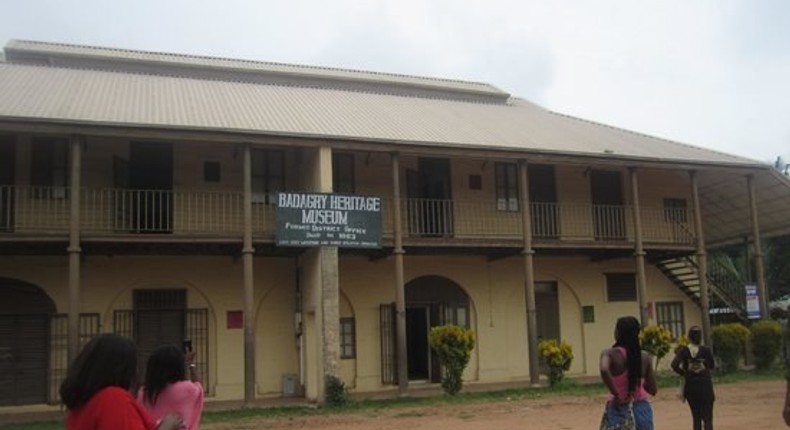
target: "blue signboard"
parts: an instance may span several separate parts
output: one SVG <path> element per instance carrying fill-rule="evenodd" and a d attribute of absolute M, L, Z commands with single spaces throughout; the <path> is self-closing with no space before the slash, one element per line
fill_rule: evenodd
<path fill-rule="evenodd" d="M 317 193 L 298 193 L 282 192 L 277 194 L 276 221 L 277 225 L 276 242 L 277 246 L 296 246 L 300 247 L 329 246 L 351 248 L 381 248 L 381 197 Z"/>

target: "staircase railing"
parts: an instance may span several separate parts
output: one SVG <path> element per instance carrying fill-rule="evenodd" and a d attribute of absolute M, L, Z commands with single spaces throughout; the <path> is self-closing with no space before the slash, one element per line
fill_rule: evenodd
<path fill-rule="evenodd" d="M 715 303 L 716 305 L 720 304 L 730 308 L 742 317 L 746 317 L 746 301 L 744 287 L 746 283 L 740 274 L 734 268 L 722 263 L 717 257 L 710 257 L 708 260 L 708 271 L 707 276 L 713 295 L 712 299 L 719 299 L 721 303 Z"/>

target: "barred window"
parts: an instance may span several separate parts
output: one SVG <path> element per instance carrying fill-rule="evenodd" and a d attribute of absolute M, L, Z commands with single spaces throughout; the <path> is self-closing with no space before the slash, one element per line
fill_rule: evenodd
<path fill-rule="evenodd" d="M 658 302 L 655 304 L 656 312 L 656 317 L 657 325 L 666 329 L 671 333 L 673 339 L 677 339 L 685 333 L 684 319 L 683 302 Z"/>

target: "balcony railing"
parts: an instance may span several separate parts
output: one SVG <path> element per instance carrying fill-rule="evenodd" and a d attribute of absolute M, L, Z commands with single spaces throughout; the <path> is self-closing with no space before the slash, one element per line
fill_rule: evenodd
<path fill-rule="evenodd" d="M 163 234 L 201 236 L 240 236 L 243 232 L 243 196 L 242 192 L 174 190 L 85 189 L 80 192 L 80 223 L 84 235 L 136 234 Z M 497 205 L 493 199 L 472 201 L 435 199 L 403 199 L 401 221 L 405 237 L 428 239 L 462 239 L 519 240 L 523 237 L 520 205 Z M 530 208 L 532 234 L 535 240 L 552 241 L 634 241 L 632 207 L 583 203 L 531 203 Z M 2 186 L 0 190 L 0 232 L 64 234 L 69 229 L 70 192 L 63 188 Z M 689 245 L 694 243 L 693 214 L 686 208 L 642 207 L 640 211 L 644 242 Z M 263 203 L 253 203 L 253 234 L 259 238 L 272 238 L 275 232 L 275 206 Z M 392 200 L 384 197 L 382 208 L 383 237 L 393 237 Z"/>

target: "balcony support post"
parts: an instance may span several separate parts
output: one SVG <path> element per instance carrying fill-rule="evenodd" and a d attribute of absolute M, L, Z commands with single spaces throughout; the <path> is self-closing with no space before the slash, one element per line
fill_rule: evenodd
<path fill-rule="evenodd" d="M 529 197 L 528 165 L 527 160 L 523 159 L 519 161 L 519 186 L 520 207 L 522 218 L 523 248 L 522 253 L 525 278 L 527 314 L 527 324 L 530 383 L 534 386 L 539 384 L 539 366 L 538 343 L 534 267 L 534 250 L 532 246 L 532 235 L 531 218 Z"/>
<path fill-rule="evenodd" d="M 80 237 L 81 163 L 81 152 L 84 139 L 80 136 L 72 136 L 70 140 L 70 156 L 71 160 L 70 167 L 70 213 L 69 244 L 67 250 L 69 258 L 69 293 L 67 323 L 67 355 L 69 364 L 75 359 L 79 352 L 80 347 L 79 342 L 80 288 L 81 279 L 80 270 L 80 260 L 81 254 Z"/>
<path fill-rule="evenodd" d="M 251 147 L 250 143 L 245 143 L 243 149 L 243 174 L 244 194 L 243 198 L 244 212 L 244 229 L 242 254 L 243 276 L 243 316 L 244 338 L 244 405 L 251 406 L 255 401 L 255 365 L 254 298 L 253 257 L 255 251 L 252 242 L 252 172 Z"/>
<path fill-rule="evenodd" d="M 638 298 L 641 324 L 644 328 L 649 322 L 649 311 L 647 301 L 647 287 L 645 263 L 645 252 L 643 246 L 643 234 L 641 220 L 641 214 L 639 198 L 638 179 L 638 173 L 636 167 L 629 168 L 631 182 L 633 219 L 635 242 L 635 251 L 634 253 L 636 262 L 637 280 Z"/>
<path fill-rule="evenodd" d="M 700 198 L 699 197 L 699 187 L 698 172 L 694 171 L 690 171 L 690 177 L 691 181 L 696 241 L 696 256 L 700 286 L 701 317 L 702 323 L 703 336 L 705 344 L 711 346 L 712 344 L 712 335 L 709 308 L 710 305 L 709 292 L 707 260 L 707 255 L 704 237 Z"/>
<path fill-rule="evenodd" d="M 395 275 L 396 299 L 396 343 L 397 365 L 397 379 L 399 395 L 403 396 L 408 393 L 408 382 L 406 324 L 406 314 L 404 274 L 404 252 L 402 241 L 401 202 L 399 153 L 393 151 L 391 155 L 393 190 L 393 224 Z"/>
<path fill-rule="evenodd" d="M 754 176 L 750 174 L 747 178 L 750 208 L 750 215 L 752 227 L 754 254 L 754 269 L 756 273 L 756 277 L 760 307 L 760 316 L 763 320 L 769 317 L 768 298 L 765 276 L 763 256 L 763 252 L 761 244 L 760 228 L 758 216 L 756 191 L 754 181 Z"/>

